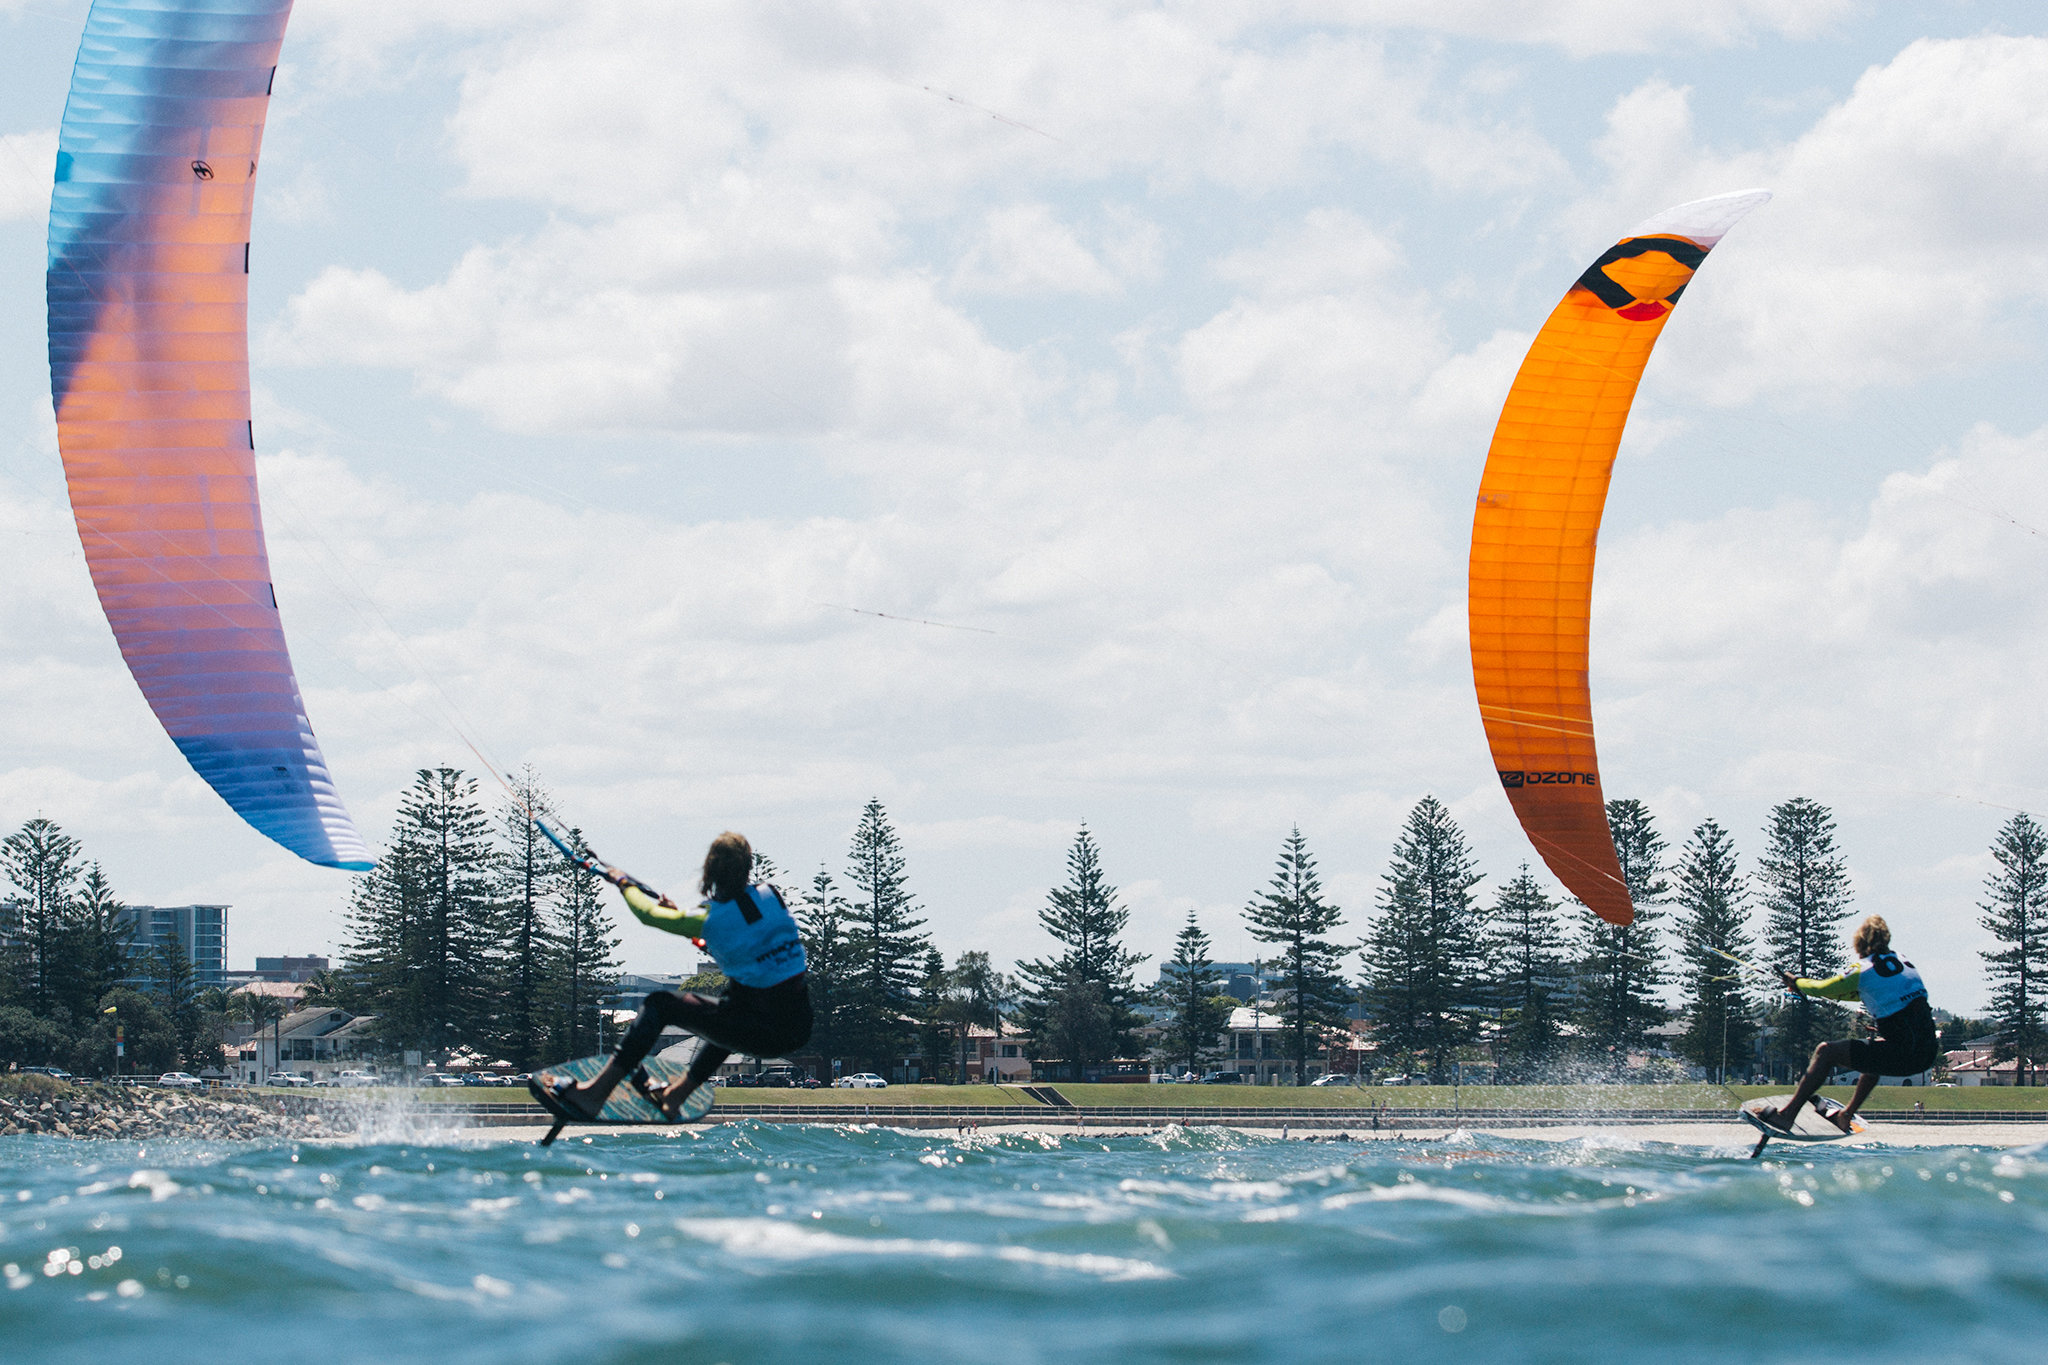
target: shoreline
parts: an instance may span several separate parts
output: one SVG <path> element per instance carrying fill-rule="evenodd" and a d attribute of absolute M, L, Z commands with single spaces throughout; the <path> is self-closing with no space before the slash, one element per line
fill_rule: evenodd
<path fill-rule="evenodd" d="M 1459 1132 L 1475 1137 L 1556 1142 L 1591 1141 L 1630 1146 L 1651 1143 L 1707 1149 L 1753 1148 L 1758 1131 L 1740 1120 L 1606 1123 L 1590 1120 L 1503 1124 L 1492 1122 L 1432 1124 L 1383 1129 L 1327 1123 L 1104 1123 L 995 1122 L 964 1126 L 957 1121 L 912 1124 L 888 1119 L 835 1121 L 808 1118 L 783 1122 L 846 1126 L 912 1129 L 947 1136 L 1104 1137 L 1148 1136 L 1170 1127 L 1216 1129 L 1247 1136 L 1280 1137 L 1296 1141 L 1389 1141 L 1440 1142 Z M 1823 1143 L 1774 1140 L 1768 1151 L 1781 1157 L 1790 1149 L 1809 1147 L 1884 1149 L 1967 1146 L 2005 1149 L 2039 1145 L 2048 1137 L 2041 1124 L 2008 1122 L 1921 1124 L 1887 1124 L 1873 1119 L 1866 1135 Z M 762 1121 L 758 1115 L 718 1117 L 693 1125 L 572 1124 L 564 1129 L 558 1142 L 625 1131 L 675 1137 L 727 1123 Z M 457 1128 L 452 1135 L 469 1140 L 537 1142 L 548 1130 L 548 1124 L 506 1123 Z"/>

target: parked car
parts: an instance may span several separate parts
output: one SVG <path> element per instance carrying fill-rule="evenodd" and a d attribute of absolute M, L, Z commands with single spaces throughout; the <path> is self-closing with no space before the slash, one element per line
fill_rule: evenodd
<path fill-rule="evenodd" d="M 1339 1073 L 1331 1073 L 1319 1077 L 1310 1083 L 1312 1088 L 1321 1087 L 1348 1086 L 1355 1083 L 1356 1078 L 1350 1075 Z"/>
<path fill-rule="evenodd" d="M 377 1086 L 381 1083 L 374 1073 L 360 1070 L 344 1070 L 332 1079 L 342 1088 L 364 1088 Z"/>
<path fill-rule="evenodd" d="M 464 1083 L 460 1076 L 446 1073 L 430 1073 L 421 1075 L 416 1084 L 423 1088 L 450 1088 L 461 1087 Z"/>
<path fill-rule="evenodd" d="M 757 1084 L 767 1087 L 782 1088 L 814 1088 L 817 1083 L 809 1074 L 792 1065 L 782 1064 L 765 1068 L 758 1075 Z"/>
<path fill-rule="evenodd" d="M 205 1083 L 196 1076 L 182 1072 L 162 1073 L 157 1079 L 157 1085 L 173 1088 L 201 1088 Z"/>
<path fill-rule="evenodd" d="M 19 1068 L 19 1074 L 36 1074 L 48 1076 L 54 1079 L 63 1080 L 72 1079 L 72 1074 L 60 1068 L 52 1066 L 29 1066 Z"/>
<path fill-rule="evenodd" d="M 1234 1071 L 1219 1071 L 1206 1074 L 1202 1080 L 1202 1084 L 1238 1084 L 1243 1083 L 1243 1077 L 1241 1073 Z"/>
<path fill-rule="evenodd" d="M 1398 1074 L 1381 1078 L 1377 1083 L 1382 1086 L 1403 1086 L 1411 1083 L 1411 1078 L 1404 1074 Z"/>
<path fill-rule="evenodd" d="M 289 1072 L 278 1071 L 269 1074 L 264 1080 L 265 1085 L 277 1087 L 301 1087 L 313 1085 L 313 1081 L 311 1077 Z"/>
<path fill-rule="evenodd" d="M 503 1084 L 496 1075 L 489 1073 L 471 1073 L 461 1077 L 461 1083 L 466 1086 L 494 1087 Z"/>
<path fill-rule="evenodd" d="M 889 1082 L 873 1073 L 859 1073 L 839 1078 L 833 1083 L 835 1088 L 862 1089 L 872 1089 L 887 1088 Z"/>

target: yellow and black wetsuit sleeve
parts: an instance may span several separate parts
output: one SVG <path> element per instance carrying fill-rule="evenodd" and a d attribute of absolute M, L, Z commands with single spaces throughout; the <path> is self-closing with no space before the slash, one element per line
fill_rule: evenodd
<path fill-rule="evenodd" d="M 663 904 L 635 886 L 626 885 L 621 887 L 622 894 L 633 915 L 644 924 L 674 934 L 694 939 L 701 938 L 707 919 L 706 907 L 700 906 L 688 910 Z"/>
<path fill-rule="evenodd" d="M 1861 969 L 1859 965 L 1844 973 L 1824 980 L 1796 978 L 1795 987 L 1801 994 L 1848 1002 L 1860 1001 L 1860 989 L 1856 981 Z"/>

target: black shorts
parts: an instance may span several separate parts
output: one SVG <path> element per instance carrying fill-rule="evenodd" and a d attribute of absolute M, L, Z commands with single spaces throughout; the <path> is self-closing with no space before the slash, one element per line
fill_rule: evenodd
<path fill-rule="evenodd" d="M 1850 1040 L 1850 1067 L 1864 1073 L 1904 1077 L 1914 1075 L 1933 1067 L 1938 1050 L 1935 1024 L 1928 1001 L 1923 997 L 1897 1012 L 1876 1021 L 1879 1038 Z"/>

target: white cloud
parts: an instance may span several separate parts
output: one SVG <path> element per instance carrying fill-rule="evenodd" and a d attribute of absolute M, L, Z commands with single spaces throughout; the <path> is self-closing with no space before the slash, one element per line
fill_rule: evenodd
<path fill-rule="evenodd" d="M 1917 41 L 1858 80 L 1852 92 L 1785 148 L 1724 152 L 1696 145 L 1687 92 L 1653 80 L 1616 103 L 1599 150 L 1611 171 L 1610 187 L 1569 214 L 1576 237 L 1589 242 L 1670 203 L 1753 184 L 1770 185 L 1777 197 L 1743 222 L 1717 250 L 1665 348 L 1670 382 L 1724 405 L 1787 390 L 1840 396 L 2002 358 L 2020 344 L 2012 326 L 2048 293 L 2048 119 L 2037 93 L 2048 80 L 2048 37 L 1989 37 Z"/>
<path fill-rule="evenodd" d="M 1180 343 L 1179 368 L 1191 400 L 1201 408 L 1250 408 L 1267 412 L 1357 408 L 1376 402 L 1389 405 L 1410 399 L 1447 350 L 1431 305 L 1400 268 L 1399 250 L 1382 234 L 1348 212 L 1317 210 L 1279 240 L 1234 254 L 1220 263 L 1217 272 L 1246 291 L 1220 314 L 1189 333 Z"/>
<path fill-rule="evenodd" d="M 1042 204 L 1023 204 L 989 212 L 977 239 L 961 259 L 952 278 L 955 290 L 1002 295 L 1069 294 L 1112 294 L 1120 287 L 1116 275 Z"/>
<path fill-rule="evenodd" d="M 1806 793 L 1836 808 L 1859 870 L 1858 902 L 1914 929 L 1919 952 L 1966 996 L 1982 941 L 1970 909 L 1975 880 L 1939 870 L 1959 854 L 1951 822 L 1977 826 L 1961 846 L 1982 845 L 2011 808 L 2048 805 L 2048 785 L 2038 776 L 2048 725 L 2035 702 L 2048 651 L 2048 429 L 2017 437 L 1982 428 L 1922 470 L 1885 477 L 1861 515 L 1846 521 L 1801 503 L 1646 528 L 1603 547 L 1595 610 L 1595 691 L 1609 783 L 1629 783 L 1638 774 L 1681 774 L 1677 805 L 1726 813 Z M 1875 831 L 1899 829 L 1890 848 Z"/>
<path fill-rule="evenodd" d="M 1427 69 L 1390 61 L 1372 39 L 1324 35 L 1244 45 L 1200 16 L 1065 6 L 989 13 L 942 4 L 869 13 L 716 6 L 688 26 L 615 3 L 519 29 L 479 55 L 450 128 L 472 193 L 551 205 L 561 216 L 540 231 L 468 251 L 440 283 L 406 290 L 375 269 L 331 269 L 295 298 L 267 353 L 274 362 L 408 366 L 423 389 L 515 430 L 633 429 L 692 431 L 960 430 L 939 412 L 963 402 L 970 427 L 1062 393 L 1083 410 L 1113 399 L 1116 378 L 1048 356 L 1006 355 L 923 284 L 933 268 L 909 248 L 920 233 L 958 244 L 939 270 L 958 294 L 1042 300 L 1107 295 L 1166 276 L 1162 234 L 1130 182 L 1136 177 L 1168 194 L 1205 182 L 1252 190 L 1321 180 L 1332 156 L 1366 156 L 1452 186 L 1531 185 L 1556 168 L 1556 153 L 1524 128 L 1469 115 Z M 1392 363 L 1368 343 L 1387 320 L 1348 321 L 1297 289 L 1288 303 L 1234 320 L 1246 347 L 1270 351 L 1281 334 L 1304 327 L 1330 340 L 1329 365 Z M 1351 280 L 1363 266 L 1328 253 L 1312 260 Z M 1054 201 L 1094 194 L 1100 206 L 1077 218 Z M 381 10 L 367 22 L 373 47 L 393 18 Z M 345 21 L 330 12 L 321 37 L 337 42 Z"/>
<path fill-rule="evenodd" d="M 1528 0 L 1508 6 L 1484 0 L 1385 0 L 1363 15 L 1356 6 L 1324 0 L 1297 0 L 1286 8 L 1298 15 L 1328 22 L 1365 22 L 1388 27 L 1401 26 L 1498 42 L 1554 45 L 1575 56 L 1682 49 L 1697 45 L 1720 47 L 1747 43 L 1764 36 L 1808 37 L 1833 28 L 1856 11 L 1854 0 L 1705 0 L 1681 5 L 1636 3 L 1632 0 Z M 1258 7 L 1270 15 L 1272 6 Z"/>
<path fill-rule="evenodd" d="M 22 133 L 0 134 L 0 222 L 40 219 L 48 214 L 51 199 L 57 139 L 57 129 L 51 128 Z"/>

